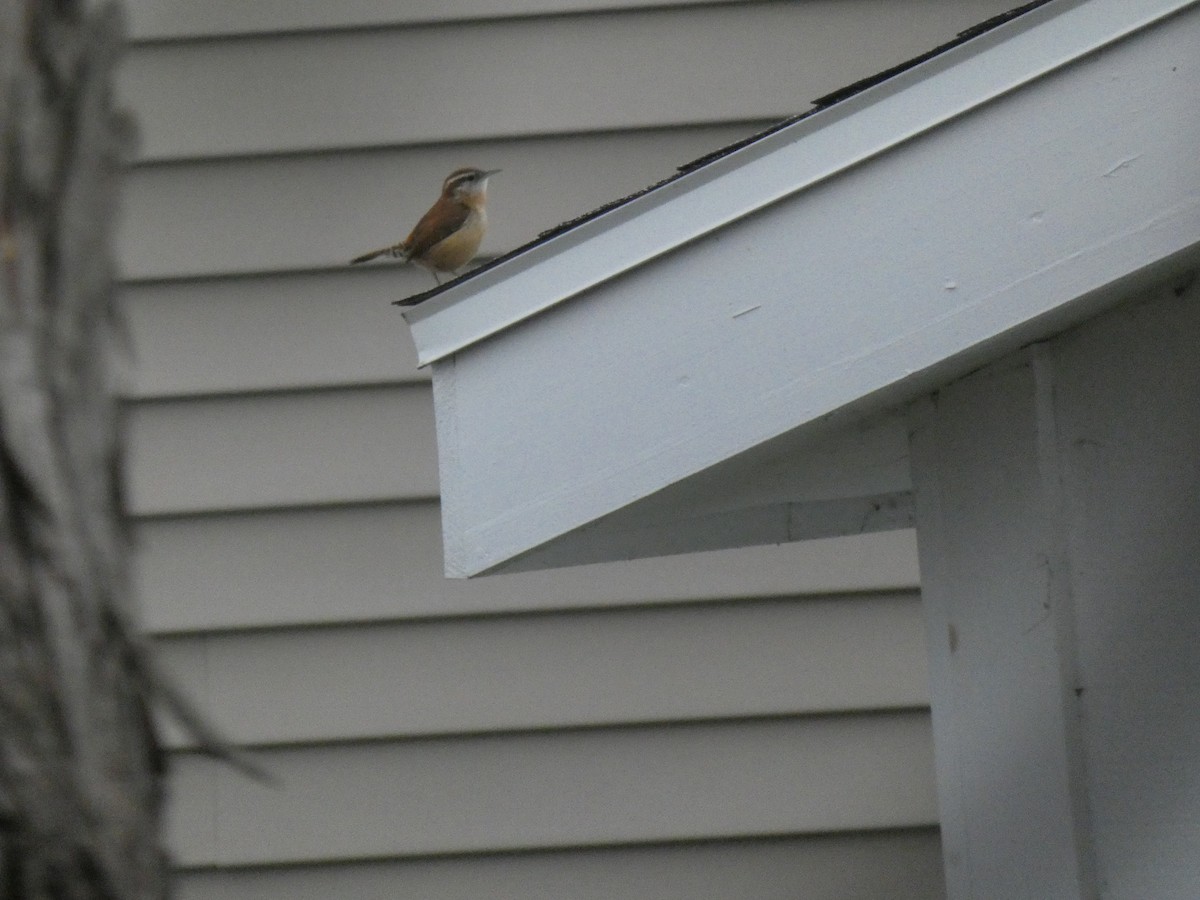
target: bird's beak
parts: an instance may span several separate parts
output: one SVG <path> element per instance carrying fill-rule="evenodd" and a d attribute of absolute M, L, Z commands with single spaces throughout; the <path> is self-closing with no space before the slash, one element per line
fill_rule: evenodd
<path fill-rule="evenodd" d="M 494 170 L 485 170 L 483 174 L 485 177 L 489 177 L 502 171 L 502 169 L 496 169 Z"/>

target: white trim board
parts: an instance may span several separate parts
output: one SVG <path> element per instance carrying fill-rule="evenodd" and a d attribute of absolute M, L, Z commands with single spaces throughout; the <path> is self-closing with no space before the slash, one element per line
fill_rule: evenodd
<path fill-rule="evenodd" d="M 1200 1 L 1092 0 L 1050 4 L 516 257 L 407 312 L 422 362 L 434 364 L 447 572 L 458 576 L 492 570 L 699 474 L 720 481 L 723 467 L 775 440 L 803 447 L 815 428 L 831 436 L 1018 346 L 1085 319 L 1126 291 L 1194 254 L 1200 239 L 1200 172 L 1195 165 L 1200 97 Z M 873 496 L 850 489 L 834 501 Z M 904 515 L 878 527 L 903 526 Z M 796 466 L 812 462 L 800 449 Z"/>

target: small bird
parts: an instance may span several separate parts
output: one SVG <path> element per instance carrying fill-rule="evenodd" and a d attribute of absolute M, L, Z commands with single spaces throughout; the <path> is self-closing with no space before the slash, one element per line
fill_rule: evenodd
<path fill-rule="evenodd" d="M 440 197 L 422 217 L 409 235 L 400 243 L 372 251 L 352 259 L 350 264 L 359 264 L 385 255 L 417 264 L 431 272 L 439 285 L 438 272 L 454 272 L 472 259 L 477 252 L 487 228 L 486 204 L 488 179 L 501 170 L 483 170 L 475 168 L 458 168 L 444 180 Z"/>

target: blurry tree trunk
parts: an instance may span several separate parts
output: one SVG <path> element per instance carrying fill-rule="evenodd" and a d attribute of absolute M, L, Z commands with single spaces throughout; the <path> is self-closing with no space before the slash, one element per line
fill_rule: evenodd
<path fill-rule="evenodd" d="M 114 389 L 114 355 L 122 335 L 114 301 L 113 224 L 120 166 L 129 132 L 112 103 L 113 68 L 123 39 L 115 7 L 70 0 L 0 0 L 0 636 L 0 898 L 151 898 L 167 893 L 168 870 L 160 839 L 164 761 L 149 714 L 154 679 L 133 618 L 121 495 L 121 432 Z"/>

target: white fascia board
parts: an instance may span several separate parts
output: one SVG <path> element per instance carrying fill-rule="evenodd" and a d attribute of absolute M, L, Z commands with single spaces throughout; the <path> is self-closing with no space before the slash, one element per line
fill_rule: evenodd
<path fill-rule="evenodd" d="M 1082 320 L 1176 265 L 1200 265 L 1200 117 L 1200 2 L 1193 0 L 1120 40 L 1047 74 L 803 189 L 592 286 L 584 293 L 433 362 L 447 574 L 467 576 L 523 564 L 540 565 L 719 546 L 904 525 L 905 472 L 888 466 L 886 430 L 873 429 L 869 448 L 846 478 L 831 478 L 856 427 L 990 359 Z M 745 462 L 771 446 L 785 448 L 768 462 L 786 462 L 764 491 Z M 863 511 L 895 499 L 895 515 L 862 519 Z M 704 498 L 723 492 L 719 508 Z"/>
<path fill-rule="evenodd" d="M 561 234 L 404 312 L 423 367 L 487 338 L 700 237 L 837 175 L 1022 86 L 1195 4 L 1198 0 L 1058 0 L 1002 25 L 868 89 Z"/>

